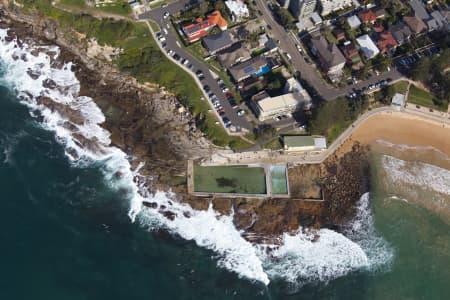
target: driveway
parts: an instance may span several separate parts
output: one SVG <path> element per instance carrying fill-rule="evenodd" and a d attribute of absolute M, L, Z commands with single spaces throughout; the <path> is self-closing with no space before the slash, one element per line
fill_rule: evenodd
<path fill-rule="evenodd" d="M 165 7 L 160 7 L 144 13 L 137 17 L 141 20 L 146 20 L 151 19 L 159 25 L 161 29 L 161 33 L 166 37 L 166 48 L 172 50 L 181 57 L 180 61 L 184 58 L 189 60 L 189 64 L 193 64 L 193 73 L 200 69 L 205 77 L 201 82 L 200 88 L 203 89 L 203 85 L 208 85 L 213 93 L 216 95 L 225 112 L 225 116 L 231 121 L 233 125 L 252 131 L 253 126 L 247 121 L 245 117 L 237 115 L 237 109 L 233 109 L 226 98 L 225 94 L 221 90 L 217 81 L 213 76 L 205 63 L 193 56 L 183 48 L 178 40 L 178 36 L 170 22 L 169 18 L 164 19 L 163 14 L 168 11 L 171 15 L 177 13 L 184 8 L 184 5 L 190 1 L 188 0 L 174 1 Z M 167 30 L 167 34 L 165 34 L 163 28 Z M 208 99 L 204 101 L 210 102 Z M 157 41 L 158 45 L 161 44 Z M 162 51 L 166 51 L 163 48 Z M 194 73 L 193 76 L 197 76 Z"/>

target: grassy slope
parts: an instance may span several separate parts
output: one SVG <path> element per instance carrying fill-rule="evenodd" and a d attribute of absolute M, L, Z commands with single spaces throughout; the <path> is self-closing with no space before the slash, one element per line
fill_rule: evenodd
<path fill-rule="evenodd" d="M 434 104 L 433 100 L 434 96 L 430 93 L 411 84 L 408 97 L 408 101 L 414 104 L 416 104 L 430 108 L 443 111 L 446 111 L 446 107 L 441 107 Z"/>
<path fill-rule="evenodd" d="M 119 68 L 130 73 L 142 82 L 151 82 L 160 84 L 179 97 L 180 101 L 196 115 L 203 114 L 205 118 L 204 125 L 200 126 L 205 133 L 216 145 L 223 146 L 229 145 L 233 148 L 241 148 L 251 146 L 239 137 L 229 136 L 220 124 L 215 124 L 217 120 L 214 114 L 208 112 L 209 106 L 205 100 L 201 100 L 202 94 L 194 79 L 185 71 L 165 57 L 158 47 L 145 24 L 122 20 L 118 21 L 107 19 L 100 20 L 88 15 L 71 14 L 53 7 L 48 0 L 37 0 L 32 3 L 23 1 L 24 5 L 23 11 L 30 14 L 37 10 L 47 16 L 55 19 L 61 24 L 60 28 L 68 28 L 67 35 L 72 34 L 71 29 L 86 34 L 88 38 L 96 38 L 100 44 L 106 44 L 124 49 L 124 53 L 116 61 Z M 81 0 L 63 0 L 68 4 L 76 4 Z"/>

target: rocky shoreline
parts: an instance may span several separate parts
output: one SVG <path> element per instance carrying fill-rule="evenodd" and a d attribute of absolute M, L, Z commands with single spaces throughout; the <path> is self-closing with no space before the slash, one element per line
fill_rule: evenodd
<path fill-rule="evenodd" d="M 211 203 L 215 210 L 223 214 L 234 212 L 234 223 L 238 229 L 243 230 L 247 239 L 261 242 L 286 232 L 298 230 L 300 226 L 317 228 L 325 227 L 338 229 L 346 224 L 354 214 L 355 203 L 370 189 L 370 171 L 367 147 L 356 144 L 351 151 L 340 157 L 330 157 L 324 164 L 316 166 L 321 169 L 319 180 L 325 200 L 321 202 L 308 202 L 289 199 L 269 199 L 259 200 L 238 198 L 234 199 L 206 198 L 197 198 L 187 194 L 185 173 L 188 159 L 204 157 L 220 150 L 205 139 L 189 113 L 178 112 L 179 104 L 175 96 L 156 86 L 143 86 L 129 75 L 121 73 L 109 64 L 90 57 L 84 48 L 75 42 L 66 40 L 54 21 L 42 17 L 19 14 L 2 6 L 0 24 L 2 28 L 10 28 L 9 37 L 18 36 L 24 41 L 29 40 L 42 45 L 57 44 L 61 49 L 59 63 L 72 61 L 75 65 L 74 71 L 81 84 L 81 95 L 92 97 L 105 115 L 106 121 L 103 125 L 111 134 L 112 143 L 132 157 L 131 166 L 136 167 L 141 163 L 145 164 L 139 171 L 146 179 L 151 193 L 157 190 L 174 191 L 177 199 L 188 203 L 195 209 L 207 209 Z M 40 103 L 60 112 L 75 122 L 79 117 L 76 112 L 57 104 L 48 98 L 40 98 Z M 147 209 L 153 209 L 153 203 L 146 203 Z M 168 218 L 174 218 L 169 214 L 164 214 Z"/>

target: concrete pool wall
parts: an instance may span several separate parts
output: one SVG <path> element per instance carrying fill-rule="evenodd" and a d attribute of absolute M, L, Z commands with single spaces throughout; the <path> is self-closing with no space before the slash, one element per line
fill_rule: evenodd
<path fill-rule="evenodd" d="M 259 198 L 277 197 L 278 198 L 289 198 L 289 183 L 286 165 L 254 164 L 256 165 L 231 165 L 209 166 L 201 166 L 196 164 L 192 161 L 188 161 L 188 192 L 197 196 L 209 196 Z"/>

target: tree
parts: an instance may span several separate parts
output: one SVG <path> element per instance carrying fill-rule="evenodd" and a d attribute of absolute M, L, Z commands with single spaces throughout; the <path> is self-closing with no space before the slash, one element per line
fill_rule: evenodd
<path fill-rule="evenodd" d="M 411 70 L 411 75 L 414 80 L 423 81 L 423 82 L 429 79 L 431 68 L 431 62 L 429 58 L 425 57 L 418 61 L 420 62 Z"/>

